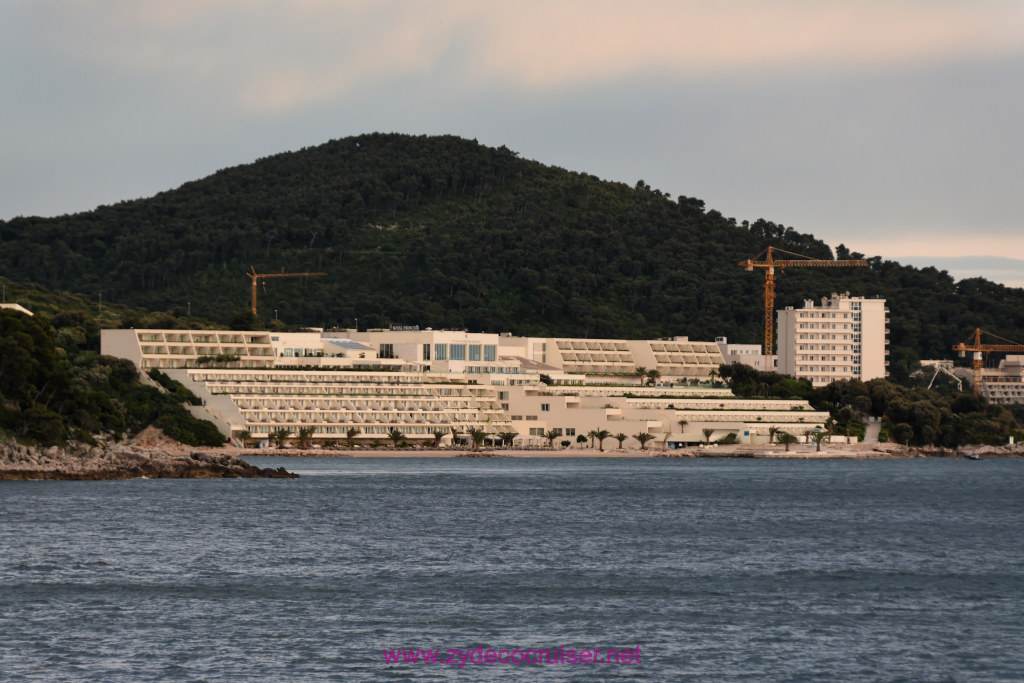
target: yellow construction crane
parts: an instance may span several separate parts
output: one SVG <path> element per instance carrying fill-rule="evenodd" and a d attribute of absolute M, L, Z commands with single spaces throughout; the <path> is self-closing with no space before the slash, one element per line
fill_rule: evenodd
<path fill-rule="evenodd" d="M 257 283 L 262 282 L 265 286 L 265 280 L 269 278 L 303 277 L 314 276 L 324 276 L 328 274 L 321 272 L 287 273 L 283 271 L 279 273 L 257 273 L 252 265 L 251 272 L 245 273 L 251 278 L 251 309 L 254 316 L 257 316 Z"/>
<path fill-rule="evenodd" d="M 788 267 L 822 267 L 867 266 L 868 262 L 862 259 L 850 259 L 840 260 L 818 259 L 786 251 L 770 246 L 752 259 L 743 260 L 738 264 L 749 272 L 756 268 L 763 268 L 765 272 L 764 299 L 764 353 L 766 357 L 772 355 L 774 334 L 775 268 L 782 270 Z M 792 258 L 776 259 L 773 254 L 779 252 Z"/>
<path fill-rule="evenodd" d="M 960 357 L 965 357 L 967 352 L 972 352 L 971 365 L 973 372 L 973 390 L 975 394 L 980 394 L 982 381 L 982 369 L 984 365 L 984 357 L 989 353 L 1011 353 L 1024 352 L 1024 345 L 998 336 L 977 328 L 967 342 L 954 345 L 952 350 L 957 351 Z M 1003 343 L 997 344 L 988 344 L 982 342 L 981 334 L 985 334 Z"/>

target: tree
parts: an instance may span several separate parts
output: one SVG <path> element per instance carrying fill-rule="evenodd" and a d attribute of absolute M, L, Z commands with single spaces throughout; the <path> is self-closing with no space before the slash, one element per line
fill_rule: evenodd
<path fill-rule="evenodd" d="M 892 434 L 894 439 L 898 442 L 908 446 L 913 436 L 913 428 L 909 423 L 902 422 L 895 425 Z"/>
<path fill-rule="evenodd" d="M 603 452 L 603 441 L 611 435 L 608 430 L 603 429 L 596 432 L 595 436 L 598 440 L 601 452 Z"/>
<path fill-rule="evenodd" d="M 647 373 L 648 372 L 647 368 L 643 366 L 637 366 L 634 371 L 634 374 L 640 378 L 641 385 L 645 385 Z"/>
<path fill-rule="evenodd" d="M 480 447 L 487 435 L 486 431 L 480 428 L 472 427 L 467 432 L 472 442 L 474 451 L 479 451 Z"/>
<path fill-rule="evenodd" d="M 455 426 L 450 426 L 450 431 L 452 438 L 452 445 L 455 446 L 459 445 L 459 437 L 461 434 L 460 430 Z"/>
<path fill-rule="evenodd" d="M 642 450 L 646 450 L 646 443 L 654 438 L 651 434 L 644 432 L 633 435 L 633 438 L 637 440 L 640 444 Z"/>
<path fill-rule="evenodd" d="M 393 442 L 395 448 L 398 448 L 400 442 L 406 438 L 404 433 L 398 429 L 396 428 L 390 430 L 388 434 L 388 438 Z"/>
<path fill-rule="evenodd" d="M 298 444 L 301 449 L 305 449 L 309 447 L 312 437 L 317 428 L 310 426 L 299 428 L 298 437 Z"/>
<path fill-rule="evenodd" d="M 587 434 L 587 436 L 590 440 L 590 446 L 593 450 L 595 440 L 598 434 L 598 430 L 592 428 Z"/>
<path fill-rule="evenodd" d="M 252 437 L 250 430 L 246 429 L 238 431 L 237 436 L 238 439 L 241 443 L 243 448 L 245 448 L 247 443 Z"/>
<path fill-rule="evenodd" d="M 354 441 L 355 437 L 361 433 L 361 430 L 355 427 L 351 427 L 346 430 L 346 438 L 348 447 L 351 448 L 354 446 Z"/>
<path fill-rule="evenodd" d="M 553 429 L 551 429 L 546 432 L 544 436 L 548 439 L 549 443 L 549 448 L 553 449 L 554 441 L 560 434 L 559 432 Z"/>
<path fill-rule="evenodd" d="M 711 437 L 715 430 L 711 428 L 703 428 L 702 432 L 705 438 L 706 445 L 710 445 Z"/>
<path fill-rule="evenodd" d="M 769 426 L 768 434 L 769 432 L 769 443 L 776 443 L 776 438 L 778 434 L 782 431 L 778 426 Z"/>
<path fill-rule="evenodd" d="M 656 369 L 651 369 L 646 372 L 646 376 L 648 379 L 648 386 L 655 386 L 657 381 L 661 377 L 661 373 Z"/>
<path fill-rule="evenodd" d="M 579 444 L 584 444 L 587 442 L 588 438 L 586 435 L 580 434 L 579 434 L 576 439 L 576 443 Z"/>
<path fill-rule="evenodd" d="M 434 439 L 433 444 L 433 448 L 439 448 L 442 438 L 449 432 L 440 430 L 435 430 L 432 434 Z"/>
<path fill-rule="evenodd" d="M 685 429 L 689 423 L 686 419 L 679 419 L 676 423 L 680 426 L 681 434 L 685 432 Z"/>
<path fill-rule="evenodd" d="M 498 436 L 504 446 L 510 447 L 514 444 L 514 440 L 518 435 L 518 433 L 514 431 L 500 432 Z"/>
<path fill-rule="evenodd" d="M 821 447 L 821 443 L 830 437 L 830 432 L 826 430 L 818 430 L 812 432 L 811 437 L 816 445 L 816 451 L 820 453 Z"/>
<path fill-rule="evenodd" d="M 791 444 L 798 443 L 799 439 L 791 433 L 783 431 L 779 431 L 777 435 L 777 443 L 785 446 L 786 452 L 789 452 Z"/>
<path fill-rule="evenodd" d="M 629 437 L 625 434 L 620 432 L 620 433 L 614 435 L 614 437 L 618 442 L 618 448 L 621 450 L 623 446 L 623 442 Z"/>
<path fill-rule="evenodd" d="M 276 443 L 277 448 L 283 448 L 286 440 L 290 436 L 291 432 L 286 428 L 282 427 L 269 433 L 269 437 L 272 442 Z"/>

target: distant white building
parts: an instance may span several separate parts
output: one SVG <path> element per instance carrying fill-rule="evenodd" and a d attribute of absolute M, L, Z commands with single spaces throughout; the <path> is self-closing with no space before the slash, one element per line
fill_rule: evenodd
<path fill-rule="evenodd" d="M 992 403 L 999 404 L 1024 403 L 1024 355 L 1007 355 L 1000 363 L 997 369 L 984 369 L 980 393 Z"/>
<path fill-rule="evenodd" d="M 819 306 L 812 300 L 806 300 L 803 308 L 788 307 L 778 312 L 778 371 L 783 374 L 810 380 L 814 386 L 823 386 L 840 379 L 858 379 L 864 381 L 887 376 L 888 310 L 884 299 L 834 294 L 829 298 L 823 298 Z"/>
<path fill-rule="evenodd" d="M 763 372 L 772 372 L 776 370 L 775 364 L 776 356 L 772 355 L 766 358 L 761 345 L 755 344 L 741 344 L 729 343 L 727 337 L 717 337 L 716 342 L 722 355 L 724 364 L 740 363 L 754 368 Z"/>

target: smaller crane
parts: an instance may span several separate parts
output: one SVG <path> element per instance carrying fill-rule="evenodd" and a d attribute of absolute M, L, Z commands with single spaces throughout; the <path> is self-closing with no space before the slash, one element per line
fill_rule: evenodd
<path fill-rule="evenodd" d="M 271 278 L 302 277 L 313 276 L 326 276 L 327 272 L 284 273 L 283 268 L 281 273 L 256 273 L 254 266 L 251 266 L 251 272 L 246 273 L 251 280 L 251 308 L 253 316 L 257 316 L 257 283 L 261 282 L 265 285 L 266 279 Z"/>
<path fill-rule="evenodd" d="M 989 353 L 1011 353 L 1024 352 L 1024 345 L 998 336 L 986 331 L 977 328 L 966 342 L 954 345 L 951 350 L 958 352 L 960 357 L 965 357 L 967 352 L 972 352 L 971 365 L 973 372 L 973 392 L 980 395 L 983 378 L 982 371 L 985 356 Z M 990 344 L 982 342 L 982 333 L 1004 343 Z"/>

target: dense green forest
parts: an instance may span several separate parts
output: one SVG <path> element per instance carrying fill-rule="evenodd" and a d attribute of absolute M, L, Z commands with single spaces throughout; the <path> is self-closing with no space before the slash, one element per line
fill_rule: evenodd
<path fill-rule="evenodd" d="M 738 397 L 797 398 L 806 400 L 818 410 L 828 411 L 831 416 L 828 426 L 834 433 L 864 436 L 863 419 L 869 416 L 882 418 L 883 428 L 880 438 L 887 437 L 906 445 L 956 447 L 968 444 L 1003 445 L 1012 437 L 1019 442 L 1024 435 L 1020 425 L 1024 417 L 1024 405 L 1005 406 L 990 404 L 982 397 L 957 390 L 950 382 L 942 381 L 931 390 L 925 386 L 926 376 L 902 386 L 883 379 L 837 381 L 815 389 L 809 381 L 757 370 L 741 363 L 720 366 L 720 374 Z"/>
<path fill-rule="evenodd" d="M 221 445 L 224 439 L 212 423 L 192 417 L 181 404 L 198 402 L 188 390 L 164 376 L 153 377 L 169 389 L 169 394 L 142 383 L 132 361 L 98 355 L 100 324 L 120 326 L 126 320 L 146 320 L 145 315 L 126 309 L 109 308 L 98 320 L 87 309 L 89 303 L 71 295 L 54 293 L 47 306 L 58 305 L 63 309 L 51 316 L 42 313 L 32 316 L 0 308 L 0 438 L 13 438 L 52 446 L 73 439 L 93 443 L 95 435 L 127 436 L 153 424 L 181 442 L 193 445 Z M 153 322 L 174 318 L 164 314 L 154 314 Z"/>
<path fill-rule="evenodd" d="M 14 280 L 82 293 L 95 300 L 196 315 L 226 325 L 247 307 L 250 282 L 245 272 L 324 271 L 326 277 L 270 280 L 261 290 L 261 318 L 305 325 L 375 327 L 396 324 L 587 337 L 728 336 L 732 342 L 760 342 L 762 318 L 762 274 L 746 272 L 736 264 L 771 245 L 817 258 L 847 257 L 857 244 L 831 249 L 815 237 L 767 220 L 737 222 L 685 195 L 674 197 L 639 180 L 634 187 L 526 160 L 504 147 L 495 149 L 461 138 L 372 134 L 344 139 L 228 169 L 152 197 L 53 218 L 20 217 L 0 223 L 0 273 Z M 948 274 L 869 257 L 869 268 L 791 269 L 778 279 L 777 305 L 781 307 L 839 292 L 888 298 L 891 315 L 891 372 L 903 378 L 918 358 L 950 357 L 950 347 L 979 326 L 1006 337 L 1024 340 L 1024 292 L 976 278 L 955 283 Z"/>

